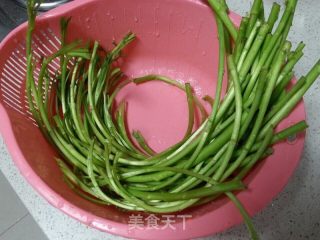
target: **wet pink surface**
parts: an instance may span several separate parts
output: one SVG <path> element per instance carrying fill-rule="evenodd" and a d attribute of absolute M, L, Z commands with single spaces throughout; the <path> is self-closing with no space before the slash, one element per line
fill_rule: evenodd
<path fill-rule="evenodd" d="M 125 53 L 125 62 L 123 68 L 128 77 L 136 77 L 148 74 L 163 74 L 183 82 L 190 82 L 198 96 L 214 95 L 217 71 L 218 43 L 214 17 L 209 7 L 199 0 L 105 0 L 77 0 L 47 13 L 39 22 L 38 30 L 50 27 L 57 34 L 60 16 L 73 16 L 71 24 L 72 31 L 70 38 L 78 38 L 97 39 L 106 49 L 114 39 L 118 40 L 127 33 L 129 29 L 137 34 L 138 39 Z M 175 224 L 176 230 L 137 229 L 130 231 L 127 224 L 130 214 L 111 207 L 104 207 L 90 203 L 76 195 L 64 184 L 61 173 L 52 157 L 58 155 L 45 140 L 38 129 L 23 115 L 12 109 L 17 105 L 21 105 L 18 111 L 25 113 L 24 101 L 25 95 L 23 82 L 16 81 L 17 86 L 10 82 L 4 83 L 19 91 L 19 96 L 15 98 L 0 87 L 0 129 L 14 161 L 20 171 L 34 188 L 53 205 L 72 217 L 88 225 L 110 233 L 138 239 L 188 239 L 213 234 L 224 230 L 241 222 L 241 217 L 237 209 L 224 198 L 203 206 L 189 209 L 183 212 L 192 215 L 184 231 L 181 222 Z M 159 151 L 173 144 L 182 138 L 187 125 L 187 109 L 185 93 L 158 81 L 138 86 L 130 85 L 120 93 L 118 101 L 124 100 L 128 101 L 128 121 L 130 130 L 140 130 L 153 148 Z M 264 161 L 247 177 L 248 189 L 237 195 L 252 215 L 264 208 L 285 186 L 299 163 L 304 143 L 304 134 L 300 134 L 295 144 L 282 143 L 275 145 L 275 154 Z M 12 32 L 0 45 L 0 70 L 4 67 L 8 58 L 19 42 L 23 43 L 26 25 L 22 25 Z M 279 128 L 284 128 L 305 118 L 304 106 L 302 102 L 288 118 L 281 123 Z M 6 102 L 8 98 L 14 103 L 11 108 Z M 239 24 L 239 17 L 232 15 L 235 22 Z M 2 77 L 0 83 L 6 80 Z"/>

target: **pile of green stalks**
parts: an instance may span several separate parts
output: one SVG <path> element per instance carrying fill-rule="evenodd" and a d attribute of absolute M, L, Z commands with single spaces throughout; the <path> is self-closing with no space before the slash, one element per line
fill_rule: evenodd
<path fill-rule="evenodd" d="M 287 0 L 283 14 L 279 20 L 280 6 L 274 2 L 269 18 L 265 18 L 263 0 L 255 0 L 248 16 L 243 17 L 239 28 L 235 27 L 228 14 L 228 7 L 224 0 L 207 0 L 215 13 L 219 40 L 219 65 L 214 102 L 208 95 L 204 98 L 212 104 L 212 112 L 207 116 L 202 100 L 198 99 L 189 83 L 183 84 L 164 76 L 150 75 L 135 79 L 127 79 L 116 63 L 121 56 L 121 51 L 136 38 L 133 33 L 127 34 L 113 49 L 106 51 L 96 42 L 86 45 L 78 41 L 70 43 L 66 42 L 69 19 L 61 19 L 61 49 L 49 56 L 43 56 L 40 62 L 35 62 L 32 50 L 32 37 L 36 24 L 35 19 L 39 3 L 34 0 L 28 0 L 29 27 L 27 34 L 27 94 L 30 109 L 39 127 L 47 139 L 59 151 L 61 158 L 57 161 L 68 185 L 85 199 L 99 204 L 112 205 L 128 211 L 145 211 L 155 213 L 169 213 L 176 212 L 211 201 L 223 195 L 227 196 L 239 209 L 244 218 L 253 240 L 258 238 L 247 213 L 233 192 L 246 189 L 242 181 L 260 161 L 273 153 L 272 145 L 307 129 L 307 123 L 302 121 L 280 132 L 274 132 L 277 125 L 291 113 L 320 74 L 320 61 L 305 75 L 293 84 L 293 69 L 303 54 L 304 45 L 302 41 L 294 50 L 287 38 L 293 21 L 297 0 Z M 189 122 L 184 139 L 162 152 L 157 153 L 151 148 L 139 131 L 128 133 L 126 126 L 126 103 L 115 104 L 115 100 L 120 90 L 129 83 L 142 84 L 149 81 L 160 81 L 178 88 L 185 92 L 189 111 Z M 60 67 L 53 76 L 48 70 L 48 65 L 57 58 L 60 62 Z M 199 109 L 202 116 L 202 125 L 193 132 L 195 113 Z M 228 75 L 228 90 L 220 102 L 225 71 Z M 34 75 L 34 69 L 40 65 L 39 77 Z M 49 88 L 51 79 L 55 79 L 53 85 Z"/>

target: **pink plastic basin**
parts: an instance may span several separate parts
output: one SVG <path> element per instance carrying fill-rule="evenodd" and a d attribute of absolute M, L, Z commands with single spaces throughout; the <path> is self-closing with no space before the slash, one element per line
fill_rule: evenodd
<path fill-rule="evenodd" d="M 166 75 L 183 82 L 190 82 L 199 96 L 210 95 L 214 97 L 218 60 L 218 43 L 215 20 L 212 10 L 201 0 L 91 0 L 77 0 L 47 13 L 38 19 L 35 43 L 35 51 L 42 55 L 52 52 L 59 42 L 53 35 L 59 36 L 59 19 L 63 16 L 72 16 L 69 35 L 70 39 L 80 38 L 85 39 L 97 39 L 104 48 L 110 47 L 113 40 L 118 40 L 130 30 L 137 34 L 138 40 L 125 51 L 125 59 L 122 68 L 129 77 L 136 77 L 151 73 Z M 185 224 L 181 220 L 173 224 L 174 228 L 156 229 L 129 229 L 128 223 L 131 213 L 121 211 L 113 207 L 105 207 L 88 202 L 74 193 L 64 182 L 60 171 L 54 159 L 57 153 L 45 140 L 38 129 L 29 118 L 25 95 L 25 65 L 24 44 L 26 23 L 12 32 L 0 45 L 0 129 L 14 161 L 21 173 L 34 188 L 51 204 L 72 217 L 88 225 L 113 234 L 139 239 L 187 239 L 210 235 L 227 229 L 242 222 L 241 216 L 235 206 L 224 198 L 199 207 L 195 207 L 175 215 L 190 215 Z M 173 144 L 182 138 L 187 125 L 187 107 L 184 93 L 160 82 L 154 82 L 139 86 L 130 85 L 123 90 L 119 97 L 129 102 L 128 111 L 129 129 L 139 129 L 153 148 L 161 150 Z M 304 134 L 300 134 L 294 143 L 283 142 L 276 145 L 274 154 L 263 162 L 246 178 L 247 190 L 237 194 L 251 215 L 253 215 L 262 209 L 284 188 L 299 162 L 304 145 Z M 301 102 L 290 116 L 280 124 L 279 129 L 289 126 L 305 118 L 304 106 Z M 238 24 L 241 18 L 231 13 L 234 23 Z"/>

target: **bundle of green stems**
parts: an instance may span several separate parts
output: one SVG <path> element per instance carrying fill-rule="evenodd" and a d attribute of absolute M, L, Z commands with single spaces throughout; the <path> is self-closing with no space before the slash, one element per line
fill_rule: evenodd
<path fill-rule="evenodd" d="M 50 143 L 54 145 L 62 158 L 56 159 L 65 177 L 67 184 L 75 191 L 88 200 L 100 204 L 113 205 L 125 210 L 145 211 L 155 213 L 177 212 L 192 206 L 202 204 L 224 195 L 236 204 L 244 218 L 253 240 L 259 238 L 254 230 L 248 214 L 233 192 L 246 189 L 242 181 L 247 175 L 260 161 L 273 153 L 272 145 L 305 130 L 307 126 L 305 121 L 299 122 L 280 132 L 274 132 L 277 125 L 291 113 L 320 74 L 320 61 L 305 75 L 293 84 L 293 68 L 303 55 L 304 44 L 302 42 L 292 51 L 292 44 L 287 39 L 298 0 L 287 0 L 284 11 L 277 25 L 281 7 L 275 2 L 266 20 L 262 0 L 255 0 L 248 16 L 242 18 L 239 28 L 235 27 L 228 15 L 228 7 L 223 0 L 207 0 L 216 15 L 219 43 L 219 65 L 216 90 L 213 101 L 209 96 L 204 97 L 212 106 L 212 111 L 208 116 L 202 102 L 193 92 L 192 87 L 189 83 L 183 84 L 164 76 L 150 75 L 134 79 L 126 79 L 118 64 L 122 49 L 135 40 L 135 34 L 128 33 L 112 50 L 106 51 L 96 42 L 86 45 L 78 41 L 67 43 L 68 24 L 70 19 L 61 19 L 61 47 L 58 51 L 35 62 L 31 45 L 38 3 L 34 0 L 28 0 L 29 25 L 27 36 L 27 93 L 30 109 L 39 127 Z M 184 138 L 178 143 L 159 153 L 151 149 L 141 133 L 136 131 L 129 135 L 126 125 L 126 102 L 116 104 L 115 99 L 123 87 L 130 83 L 143 84 L 149 81 L 161 81 L 185 92 L 189 111 L 189 124 Z M 54 76 L 48 71 L 48 66 L 57 58 L 61 63 Z M 228 73 L 228 88 L 225 97 L 221 98 L 224 73 Z M 197 110 L 202 114 L 202 125 L 194 131 L 194 121 Z M 39 77 L 35 78 L 34 69 L 40 65 Z"/>

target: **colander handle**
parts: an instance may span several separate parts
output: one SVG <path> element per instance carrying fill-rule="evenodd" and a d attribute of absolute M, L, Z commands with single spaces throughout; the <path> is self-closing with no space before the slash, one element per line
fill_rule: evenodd
<path fill-rule="evenodd" d="M 41 4 L 39 8 L 40 11 L 45 11 L 50 10 L 54 8 L 59 6 L 60 5 L 70 1 L 71 0 L 58 0 L 53 2 L 47 3 L 41 3 Z M 26 7 L 27 1 L 28 0 L 16 0 L 18 3 L 24 7 Z"/>

